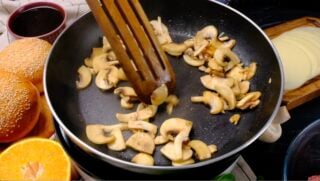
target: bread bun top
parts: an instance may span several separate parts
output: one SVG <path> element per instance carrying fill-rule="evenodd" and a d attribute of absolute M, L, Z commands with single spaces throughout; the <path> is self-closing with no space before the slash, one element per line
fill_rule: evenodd
<path fill-rule="evenodd" d="M 40 99 L 40 95 L 38 91 L 34 85 L 29 81 L 12 73 L 0 71 L 0 142 L 9 142 L 14 141 L 21 138 L 31 131 L 34 126 L 38 120 L 41 108 Z"/>
<path fill-rule="evenodd" d="M 14 73 L 27 79 L 31 81 L 35 85 L 39 88 L 39 84 L 42 84 L 42 78 L 43 74 L 44 64 L 49 53 L 51 49 L 51 45 L 46 41 L 36 38 L 26 38 L 20 39 L 15 41 L 11 43 L 0 52 L 0 69 L 4 70 L 8 72 Z"/>

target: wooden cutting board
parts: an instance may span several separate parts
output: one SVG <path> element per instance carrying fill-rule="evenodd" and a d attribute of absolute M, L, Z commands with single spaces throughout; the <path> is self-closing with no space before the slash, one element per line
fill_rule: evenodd
<path fill-rule="evenodd" d="M 283 100 L 283 104 L 286 105 L 287 109 L 290 110 L 299 106 L 319 96 L 320 96 L 320 75 L 305 83 L 302 87 L 293 90 L 287 91 L 284 93 Z M 320 18 L 310 17 L 304 17 L 290 21 L 271 27 L 264 30 L 268 36 L 272 39 L 285 32 L 293 29 L 298 27 L 307 26 L 319 27 L 320 29 Z"/>

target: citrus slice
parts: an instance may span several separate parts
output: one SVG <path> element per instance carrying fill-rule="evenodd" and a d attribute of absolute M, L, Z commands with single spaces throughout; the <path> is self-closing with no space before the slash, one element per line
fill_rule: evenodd
<path fill-rule="evenodd" d="M 69 158 L 65 152 L 60 144 L 55 141 L 49 139 L 39 138 L 27 138 L 13 144 L 0 154 L 0 180 L 60 180 L 58 181 L 66 180 L 70 180 L 71 168 L 71 162 Z"/>

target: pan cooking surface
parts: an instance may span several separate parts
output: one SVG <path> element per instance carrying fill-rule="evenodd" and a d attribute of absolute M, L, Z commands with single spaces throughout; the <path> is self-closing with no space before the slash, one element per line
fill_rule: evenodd
<path fill-rule="evenodd" d="M 183 1 L 175 0 L 146 0 L 141 2 L 150 20 L 161 16 L 163 22 L 167 25 L 174 42 L 180 42 L 189 38 L 206 25 L 215 25 L 220 32 L 224 32 L 229 36 L 237 41 L 234 51 L 246 66 L 253 61 L 257 62 L 258 67 L 256 76 L 251 81 L 251 91 L 257 90 L 262 92 L 261 103 L 256 109 L 247 111 L 234 110 L 218 115 L 210 115 L 209 108 L 201 104 L 193 104 L 190 100 L 190 96 L 201 95 L 205 88 L 201 85 L 199 77 L 205 75 L 197 69 L 186 64 L 182 58 L 176 58 L 168 56 L 176 74 L 177 85 L 175 94 L 180 98 L 179 105 L 175 108 L 171 116 L 167 115 L 164 107 L 160 107 L 156 116 L 152 122 L 160 126 L 163 121 L 171 117 L 179 117 L 193 121 L 193 128 L 189 138 L 202 140 L 208 144 L 214 144 L 218 145 L 218 151 L 211 160 L 219 160 L 234 150 L 243 147 L 255 137 L 267 123 L 279 103 L 282 82 L 280 66 L 275 54 L 266 38 L 251 24 L 241 16 L 218 4 L 203 0 L 197 1 L 187 0 Z M 101 46 L 102 34 L 90 12 L 77 21 L 62 34 L 54 46 L 46 67 L 46 92 L 56 119 L 66 132 L 74 135 L 90 146 L 107 155 L 128 161 L 137 153 L 129 148 L 122 152 L 109 151 L 106 146 L 98 146 L 89 142 L 85 134 L 85 125 L 90 124 L 114 124 L 118 123 L 115 117 L 115 113 L 133 112 L 135 109 L 127 111 L 120 107 L 120 99 L 110 91 L 102 92 L 94 85 L 94 79 L 89 87 L 83 90 L 77 90 L 75 82 L 78 77 L 77 70 L 84 62 L 84 58 L 89 56 L 93 47 Z M 164 166 L 172 165 L 162 154 L 158 150 L 162 147 L 158 145 L 154 155 L 155 165 Z M 237 126 L 230 124 L 229 119 L 234 113 L 241 113 L 241 120 Z M 118 86 L 126 85 L 128 83 L 122 83 Z M 271 77 L 272 83 L 267 83 Z M 125 133 L 125 139 L 130 135 Z"/>

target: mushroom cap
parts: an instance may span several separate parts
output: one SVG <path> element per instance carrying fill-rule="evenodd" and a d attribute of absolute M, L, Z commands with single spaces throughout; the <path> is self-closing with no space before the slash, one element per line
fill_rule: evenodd
<path fill-rule="evenodd" d="M 142 132 L 136 132 L 127 140 L 126 145 L 137 151 L 149 154 L 152 155 L 155 148 L 155 146 L 154 141 L 150 134 Z"/>
<path fill-rule="evenodd" d="M 173 140 L 174 135 L 178 135 L 181 132 L 185 132 L 188 136 L 190 132 L 193 124 L 192 122 L 181 118 L 171 118 L 166 120 L 162 123 L 162 124 L 160 128 L 160 133 L 163 137 L 168 138 L 171 140 Z"/>

